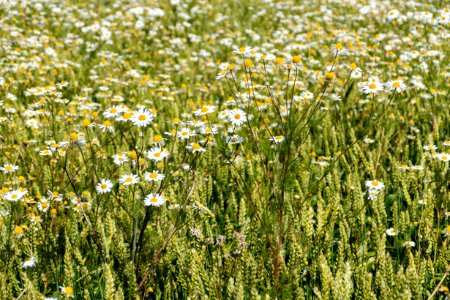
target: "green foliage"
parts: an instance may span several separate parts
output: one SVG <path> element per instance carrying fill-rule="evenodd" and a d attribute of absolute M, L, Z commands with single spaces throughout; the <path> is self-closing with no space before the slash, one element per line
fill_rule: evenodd
<path fill-rule="evenodd" d="M 11 1 L 0 5 L 1 25 L 0 60 L 3 71 L 0 77 L 0 299 L 41 299 L 45 297 L 84 299 L 418 299 L 448 297 L 450 264 L 449 121 L 450 56 L 448 44 L 450 11 L 433 0 L 422 6 L 400 1 L 389 6 L 383 1 L 344 1 L 290 2 L 264 1 L 55 1 Z"/>

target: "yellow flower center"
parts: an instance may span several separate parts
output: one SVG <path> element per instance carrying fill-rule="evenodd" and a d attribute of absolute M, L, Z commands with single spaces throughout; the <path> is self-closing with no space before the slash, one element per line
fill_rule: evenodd
<path fill-rule="evenodd" d="M 234 117 L 235 119 L 239 120 L 241 117 L 241 115 L 239 114 L 235 114 Z"/>
<path fill-rule="evenodd" d="M 150 178 L 155 179 L 157 178 L 157 174 L 155 173 L 151 173 L 150 176 Z"/>
<path fill-rule="evenodd" d="M 144 115 L 142 114 L 141 115 L 140 114 L 138 118 L 140 121 L 144 121 L 148 118 Z"/>
<path fill-rule="evenodd" d="M 126 119 L 128 119 L 132 117 L 133 115 L 133 113 L 131 112 L 127 112 L 123 114 L 123 118 Z"/>
<path fill-rule="evenodd" d="M 328 72 L 325 76 L 326 79 L 332 81 L 330 80 L 334 80 L 336 76 L 337 75 L 333 72 Z"/>
<path fill-rule="evenodd" d="M 279 65 L 283 63 L 285 59 L 281 57 L 277 57 L 279 58 L 276 58 L 275 62 L 278 66 Z"/>
<path fill-rule="evenodd" d="M 20 226 L 16 226 L 14 230 L 14 233 L 18 235 L 23 234 L 24 231 L 22 227 Z"/>
<path fill-rule="evenodd" d="M 198 143 L 194 143 L 192 146 L 193 151 L 194 150 L 197 150 L 201 148 L 201 147 Z"/>
<path fill-rule="evenodd" d="M 372 83 L 369 85 L 370 90 L 371 89 L 374 89 L 378 86 L 376 84 Z"/>
<path fill-rule="evenodd" d="M 129 154 L 130 158 L 134 160 L 137 159 L 137 155 L 136 151 L 132 150 L 134 151 L 130 151 Z"/>
<path fill-rule="evenodd" d="M 85 127 L 89 126 L 91 124 L 90 120 L 86 119 L 85 118 L 82 122 L 82 125 Z"/>
<path fill-rule="evenodd" d="M 79 136 L 77 133 L 73 132 L 70 134 L 70 140 L 72 140 L 72 141 L 77 139 Z"/>
<path fill-rule="evenodd" d="M 67 287 L 63 288 L 64 293 L 68 295 L 73 295 L 73 291 L 74 292 L 72 287 Z"/>
<path fill-rule="evenodd" d="M 133 181 L 134 180 L 130 177 L 129 177 L 125 179 L 125 183 L 126 181 L 128 183 Z"/>
<path fill-rule="evenodd" d="M 151 200 L 149 201 L 154 203 L 158 201 L 159 200 L 155 197 L 153 197 L 150 199 Z"/>

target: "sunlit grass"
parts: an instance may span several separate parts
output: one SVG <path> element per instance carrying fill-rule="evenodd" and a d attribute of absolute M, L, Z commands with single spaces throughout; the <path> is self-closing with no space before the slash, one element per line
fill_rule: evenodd
<path fill-rule="evenodd" d="M 450 115 L 448 107 L 450 81 L 449 30 L 450 9 L 438 1 L 420 2 L 338 1 L 296 3 L 288 1 L 51 1 L 7 1 L 1 5 L 0 144 L 0 299 L 376 299 L 447 299 L 450 267 L 449 179 Z"/>

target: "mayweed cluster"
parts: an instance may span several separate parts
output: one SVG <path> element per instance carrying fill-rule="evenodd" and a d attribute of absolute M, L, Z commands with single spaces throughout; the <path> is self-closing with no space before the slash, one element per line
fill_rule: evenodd
<path fill-rule="evenodd" d="M 383 183 L 377 180 L 372 180 L 374 181 L 367 181 L 366 180 L 365 185 L 368 189 L 368 196 L 370 200 L 372 200 L 376 199 L 378 195 L 385 187 Z"/>
<path fill-rule="evenodd" d="M 325 4 L 312 1 L 207 1 L 203 0 L 131 1 L 1 0 L 0 55 L 0 179 L 0 299 L 63 299 L 182 299 L 186 298 L 275 299 L 412 299 L 448 297 L 450 222 L 449 166 L 450 10 L 444 1 L 382 1 L 330 0 Z"/>

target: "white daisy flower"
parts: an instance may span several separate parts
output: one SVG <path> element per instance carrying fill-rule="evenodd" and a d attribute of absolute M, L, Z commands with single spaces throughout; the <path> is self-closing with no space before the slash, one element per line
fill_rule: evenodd
<path fill-rule="evenodd" d="M 304 100 L 313 100 L 314 98 L 314 94 L 309 91 L 305 91 L 300 94 L 300 98 L 302 98 Z"/>
<path fill-rule="evenodd" d="M 160 194 L 152 193 L 148 195 L 147 195 L 144 200 L 144 205 L 147 206 L 159 206 L 163 205 L 166 201 L 166 199 L 162 196 Z"/>
<path fill-rule="evenodd" d="M 26 191 L 17 189 L 9 192 L 4 195 L 4 196 L 6 200 L 15 202 L 20 200 L 25 196 L 27 192 Z"/>
<path fill-rule="evenodd" d="M 379 191 L 380 190 L 370 189 L 369 189 L 368 193 L 368 197 L 370 200 L 374 200 L 378 197 Z"/>
<path fill-rule="evenodd" d="M 119 182 L 125 186 L 130 185 L 132 185 L 138 183 L 138 176 L 133 174 L 125 174 L 120 177 Z"/>
<path fill-rule="evenodd" d="M 442 232 L 442 234 L 445 234 L 443 235 L 447 237 L 450 236 L 450 225 L 448 225 Z"/>
<path fill-rule="evenodd" d="M 433 151 L 437 150 L 437 147 L 434 145 L 430 145 L 432 144 L 423 146 L 423 149 L 426 151 Z"/>
<path fill-rule="evenodd" d="M 242 125 L 246 120 L 246 114 L 243 110 L 239 109 L 233 109 L 228 112 L 228 119 L 233 125 L 238 126 Z"/>
<path fill-rule="evenodd" d="M 229 72 L 227 70 L 223 70 L 219 72 L 216 76 L 216 80 L 219 80 L 226 77 L 227 76 Z"/>
<path fill-rule="evenodd" d="M 192 121 L 188 121 L 187 124 L 195 127 L 203 127 L 206 123 L 202 121 L 196 120 L 190 120 Z"/>
<path fill-rule="evenodd" d="M 398 18 L 400 15 L 399 11 L 395 9 L 391 10 L 387 13 L 387 19 L 390 21 Z"/>
<path fill-rule="evenodd" d="M 285 139 L 285 137 L 283 136 L 274 136 L 270 138 L 272 139 L 271 140 L 276 143 L 279 143 L 284 141 Z"/>
<path fill-rule="evenodd" d="M 129 161 L 129 156 L 127 154 L 121 153 L 113 156 L 114 163 L 119 166 Z"/>
<path fill-rule="evenodd" d="M 134 112 L 133 116 L 130 120 L 134 123 L 133 124 L 139 127 L 145 127 L 149 125 L 153 119 L 153 115 L 147 110 L 142 108 L 135 112 Z"/>
<path fill-rule="evenodd" d="M 40 157 L 41 156 L 52 156 L 53 152 L 49 149 L 46 149 L 39 152 Z"/>
<path fill-rule="evenodd" d="M 419 171 L 423 170 L 423 167 L 421 166 L 411 166 L 410 169 L 414 171 Z"/>
<path fill-rule="evenodd" d="M 100 194 L 108 193 L 111 192 L 113 185 L 114 184 L 110 181 L 112 180 L 105 179 L 101 179 L 97 186 L 96 187 L 97 192 Z"/>
<path fill-rule="evenodd" d="M 157 182 L 162 180 L 166 177 L 165 176 L 164 174 L 160 174 L 159 171 L 155 170 L 151 171 L 153 172 L 145 172 L 144 177 L 145 180 L 151 182 Z"/>
<path fill-rule="evenodd" d="M 177 132 L 177 136 L 182 139 L 189 139 L 191 137 L 196 135 L 194 131 L 190 130 L 189 128 L 182 128 Z"/>
<path fill-rule="evenodd" d="M 378 92 L 383 91 L 383 85 L 381 82 L 373 81 L 374 82 L 369 82 L 364 84 L 361 88 L 361 91 L 366 94 L 374 94 Z"/>
<path fill-rule="evenodd" d="M 34 129 L 38 129 L 40 126 L 39 121 L 35 119 L 30 119 L 26 120 L 26 127 Z"/>
<path fill-rule="evenodd" d="M 61 286 L 59 287 L 61 291 L 65 296 L 69 298 L 73 298 L 74 296 L 74 291 L 73 287 L 67 286 L 65 287 Z"/>
<path fill-rule="evenodd" d="M 384 188 L 385 187 L 383 183 L 379 181 L 375 180 L 371 181 L 366 181 L 364 185 L 370 189 L 376 190 L 380 190 Z"/>
<path fill-rule="evenodd" d="M 162 148 L 157 147 L 150 149 L 147 153 L 147 157 L 151 160 L 157 161 L 161 161 L 165 159 L 165 158 L 169 156 L 169 152 L 166 149 Z"/>
<path fill-rule="evenodd" d="M 107 109 L 103 114 L 106 118 L 113 118 L 117 116 L 127 110 L 126 109 L 126 108 L 122 106 L 114 106 L 112 107 Z"/>
<path fill-rule="evenodd" d="M 209 114 L 215 111 L 215 106 L 210 106 L 206 105 L 201 108 L 195 111 L 195 115 L 200 116 L 204 115 Z"/>
<path fill-rule="evenodd" d="M 403 245 L 403 246 L 412 248 L 415 247 L 415 242 L 411 241 L 405 241 Z"/>
<path fill-rule="evenodd" d="M 397 235 L 398 232 L 393 228 L 390 228 L 386 230 L 386 234 L 389 236 L 393 236 Z"/>
<path fill-rule="evenodd" d="M 272 61 L 276 59 L 276 56 L 274 54 L 268 53 L 269 54 L 265 53 L 259 53 L 256 55 L 256 59 L 259 60 L 266 62 L 268 61 Z"/>
<path fill-rule="evenodd" d="M 450 154 L 445 153 L 441 153 L 439 154 L 438 154 L 437 158 L 442 161 L 444 162 L 448 162 L 450 159 Z"/>
<path fill-rule="evenodd" d="M 211 126 L 209 126 L 201 128 L 201 133 L 205 135 L 209 134 L 213 134 L 214 135 L 218 133 L 219 131 L 217 127 L 218 126 L 213 125 Z"/>
<path fill-rule="evenodd" d="M 392 91 L 393 90 L 400 93 L 406 90 L 407 87 L 405 83 L 401 80 L 393 80 L 386 82 L 385 85 L 387 88 L 387 89 Z"/>
<path fill-rule="evenodd" d="M 417 201 L 419 202 L 418 203 L 421 205 L 427 205 L 428 203 L 427 199 L 421 199 Z"/>
<path fill-rule="evenodd" d="M 39 210 L 43 212 L 47 212 L 50 207 L 50 204 L 48 200 L 46 199 L 48 198 L 42 197 L 38 203 L 37 205 Z"/>
<path fill-rule="evenodd" d="M 36 259 L 32 256 L 31 258 L 23 262 L 23 268 L 27 268 L 34 267 L 36 264 Z"/>
<path fill-rule="evenodd" d="M 202 147 L 201 146 L 200 144 L 196 143 L 192 143 L 185 147 L 187 148 L 187 149 L 193 153 L 200 152 L 206 152 L 206 149 Z"/>
<path fill-rule="evenodd" d="M 244 140 L 244 138 L 243 138 L 238 135 L 234 135 L 227 137 L 226 142 L 229 144 L 238 144 L 243 142 Z"/>
<path fill-rule="evenodd" d="M 4 173 L 12 173 L 18 170 L 19 167 L 16 165 L 10 164 L 6 164 L 1 167 L 0 166 L 0 170 Z"/>
<path fill-rule="evenodd" d="M 236 49 L 232 52 L 235 53 L 245 55 L 249 55 L 254 50 L 250 47 L 241 47 Z"/>
<path fill-rule="evenodd" d="M 102 131 L 103 132 L 114 132 L 114 130 L 115 130 L 113 125 L 112 124 L 109 120 L 105 120 L 102 124 L 97 124 L 97 125 Z"/>

